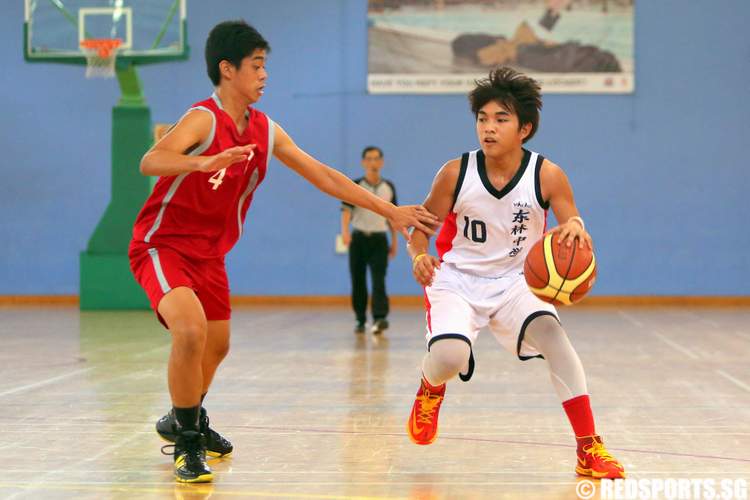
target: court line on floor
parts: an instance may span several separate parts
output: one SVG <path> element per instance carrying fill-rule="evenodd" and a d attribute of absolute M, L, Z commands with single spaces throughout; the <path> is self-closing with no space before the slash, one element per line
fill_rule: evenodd
<path fill-rule="evenodd" d="M 619 315 L 637 327 L 647 331 L 667 345 L 691 358 L 691 359 L 698 360 L 702 359 L 696 353 L 673 341 L 664 335 L 653 329 L 648 329 L 645 324 L 641 322 L 629 314 L 622 311 L 618 311 Z"/>
<path fill-rule="evenodd" d="M 404 438 L 404 433 L 365 433 L 354 431 L 323 429 L 279 428 L 267 426 L 237 426 L 241 428 L 249 428 L 261 430 L 272 430 L 290 432 L 307 433 L 330 434 L 356 435 L 364 437 L 373 437 L 380 436 Z M 441 436 L 442 440 L 474 442 L 484 442 L 500 444 L 562 448 L 575 449 L 576 445 L 557 443 L 545 443 L 510 440 L 482 438 L 477 438 L 457 436 Z M 619 451 L 627 453 L 653 454 L 681 457 L 746 462 L 750 463 L 750 459 L 743 458 L 696 454 L 664 451 L 648 450 L 628 448 L 616 448 L 610 447 L 609 451 Z"/>
<path fill-rule="evenodd" d="M 462 435 L 474 433 L 479 433 L 483 436 L 496 434 L 501 435 L 511 432 L 516 435 L 536 435 L 540 433 L 566 433 L 571 429 L 563 425 L 556 425 L 534 426 L 532 431 L 525 425 L 493 424 L 489 423 L 485 425 L 464 426 Z M 609 434 L 629 432 L 633 429 L 669 429 L 673 431 L 664 434 L 671 434 L 682 430 L 705 429 L 709 430 L 722 429 L 733 429 L 745 432 L 750 429 L 750 421 L 744 428 L 735 424 L 656 424 L 608 425 Z M 114 428 L 145 425 L 157 420 L 162 416 L 163 412 L 150 414 L 143 420 L 113 419 L 77 417 L 73 417 L 65 423 L 66 427 L 88 427 L 101 424 Z M 222 428 L 240 431 L 257 428 L 262 429 L 287 430 L 291 432 L 297 432 L 297 428 L 275 427 L 260 422 L 252 424 L 223 424 Z M 60 426 L 60 420 L 50 415 L 32 415 L 35 420 L 34 426 Z M 0 426 L 5 428 L 14 426 L 28 428 L 28 424 L 20 423 L 17 417 L 0 416 Z M 399 430 L 403 427 L 400 422 L 368 425 L 368 429 L 380 431 L 387 431 L 393 429 Z M 646 408 L 659 409 L 654 406 L 628 406 L 628 408 Z M 715 404 L 689 407 L 716 408 Z M 153 429 L 140 431 L 144 434 L 153 434 Z M 726 394 L 721 397 L 736 398 L 736 394 Z M 499 431 L 506 428 L 509 431 Z M 32 428 L 28 432 L 35 432 Z M 498 432 L 486 432 L 490 430 Z M 675 407 L 661 409 L 671 409 Z M 342 416 L 342 420 L 347 417 Z"/>
<path fill-rule="evenodd" d="M 218 475 L 228 474 L 232 476 L 255 475 L 349 475 L 411 475 L 444 477 L 453 475 L 460 476 L 467 476 L 508 475 L 512 476 L 525 475 L 553 476 L 555 475 L 568 476 L 572 474 L 569 470 L 563 471 L 474 471 L 468 472 L 452 469 L 441 471 L 382 471 L 378 472 L 364 471 L 330 471 L 288 470 L 266 471 L 246 471 L 232 470 L 231 472 L 215 471 Z M 706 471 L 654 471 L 629 469 L 627 474 L 640 476 L 647 475 L 673 475 L 677 477 L 681 475 L 746 475 L 748 471 L 728 471 L 724 470 Z M 89 469 L 81 471 L 73 471 L 77 473 L 96 474 L 125 474 L 129 473 L 148 474 L 154 474 L 154 470 L 118 469 Z M 73 481 L 63 482 L 55 481 L 56 484 L 122 484 L 111 481 Z M 8 469 L 3 472 L 15 474 L 19 473 L 36 474 L 46 472 L 42 470 L 16 469 Z M 150 484 L 157 485 L 165 484 L 164 481 L 153 482 L 145 481 L 137 481 L 141 486 Z M 231 484 L 236 482 L 222 480 L 220 484 Z M 240 482 L 236 484 L 245 484 Z"/>
<path fill-rule="evenodd" d="M 648 333 L 650 333 L 669 346 L 693 359 L 701 359 L 696 354 L 671 340 L 662 334 L 653 329 L 646 328 L 646 325 L 635 318 L 631 315 L 622 311 L 618 311 L 619 315 L 631 323 L 638 328 L 642 329 Z"/>
<path fill-rule="evenodd" d="M 134 440 L 142 435 L 141 433 L 133 433 L 123 439 L 112 445 L 103 449 L 98 453 L 77 462 L 70 464 L 64 466 L 48 472 L 28 485 L 25 489 L 33 491 L 34 490 L 45 485 L 44 481 L 45 479 L 61 472 L 70 471 L 88 462 L 95 462 L 101 457 L 114 451 Z M 27 493 L 29 491 L 20 491 L 6 498 L 6 500 L 11 500 L 19 495 Z"/>
<path fill-rule="evenodd" d="M 184 493 L 189 494 L 192 487 L 196 489 L 195 494 L 215 493 L 219 496 L 235 496 L 281 498 L 305 498 L 338 500 L 343 499 L 378 500 L 404 498 L 409 497 L 335 495 L 300 493 L 288 493 L 252 491 L 241 491 L 223 490 L 223 486 L 239 487 L 248 486 L 246 483 L 230 482 L 215 483 L 215 487 L 204 487 L 213 483 L 203 483 L 203 488 L 197 489 L 202 485 L 195 484 L 188 488 L 169 487 L 164 483 L 155 483 L 156 485 L 163 484 L 162 488 L 156 487 L 148 488 L 133 486 L 126 486 L 121 483 L 93 482 L 71 482 L 67 483 L 45 484 L 42 489 L 46 490 L 79 491 L 98 491 L 136 493 L 173 493 L 180 490 Z M 305 482 L 275 483 L 274 487 L 287 486 L 295 487 L 302 486 L 346 486 L 350 487 L 375 486 L 391 487 L 396 486 L 414 486 L 421 485 L 437 487 L 454 486 L 472 486 L 481 488 L 488 486 L 520 486 L 527 487 L 550 486 L 573 486 L 585 478 L 563 481 L 494 481 L 483 482 L 469 481 L 446 481 L 442 482 L 428 481 L 373 481 L 352 483 L 347 481 L 325 482 Z M 9 488 L 28 489 L 24 483 L 0 483 L 0 488 Z"/>
<path fill-rule="evenodd" d="M 204 494 L 208 495 L 215 493 L 222 496 L 262 497 L 269 498 L 302 498 L 336 500 L 350 499 L 355 500 L 377 500 L 407 498 L 409 497 L 351 496 L 298 493 L 279 493 L 255 491 L 227 491 L 220 488 L 216 491 L 211 482 L 203 485 L 178 485 L 173 487 L 151 488 L 124 486 L 120 483 L 92 482 L 72 482 L 70 483 L 44 484 L 36 487 L 21 483 L 0 483 L 0 488 L 8 488 L 28 490 L 75 491 L 91 491 L 133 493 L 167 493 L 172 494 L 178 492 L 186 494 L 192 493 L 196 495 Z M 335 483 L 317 483 L 322 485 L 348 485 L 347 481 Z M 576 484 L 574 483 L 537 483 L 541 484 Z M 388 485 L 392 483 L 366 483 Z M 432 484 L 430 483 L 412 483 L 416 484 Z M 299 483 L 288 483 L 294 485 Z M 316 483 L 307 483 L 312 485 Z"/>
<path fill-rule="evenodd" d="M 621 310 L 618 310 L 618 314 L 625 319 L 630 322 L 634 325 L 639 328 L 645 328 L 645 324 L 636 319 L 631 315 Z"/>
<path fill-rule="evenodd" d="M 518 432 L 510 430 L 506 432 L 483 432 L 479 430 L 467 430 L 462 433 L 464 437 L 471 437 L 475 435 L 483 437 L 522 436 L 532 436 L 536 437 L 549 435 L 558 436 L 565 431 L 558 430 L 527 432 Z M 29 424 L 2 424 L 6 427 L 5 435 L 9 435 L 8 427 L 15 425 L 26 431 L 12 430 L 14 436 L 36 435 L 39 431 L 57 430 L 61 428 L 59 423 L 35 423 L 33 429 L 28 429 Z M 739 429 L 735 426 L 717 426 L 714 428 L 727 428 L 736 430 L 727 432 L 715 431 L 703 432 L 691 430 L 690 434 L 694 436 L 750 436 L 750 427 Z M 109 433 L 97 432 L 98 437 L 114 437 L 119 435 L 123 432 L 131 432 L 149 436 L 153 435 L 153 430 L 133 431 L 128 424 L 107 423 L 111 428 Z M 688 430 L 694 428 L 687 426 L 680 426 L 681 431 L 659 432 L 644 430 L 638 431 L 641 436 L 668 436 L 685 437 Z M 82 423 L 79 430 L 69 430 L 71 423 L 66 423 L 65 434 L 72 436 L 82 435 L 91 437 L 91 424 Z M 257 432 L 238 429 L 234 425 L 222 426 L 226 429 L 232 428 L 232 436 L 258 436 Z M 380 428 L 375 432 L 367 435 L 378 435 L 378 433 L 390 432 L 401 427 L 394 425 Z M 276 436 L 297 434 L 296 429 L 285 432 L 273 432 Z M 612 430 L 615 428 L 609 427 L 609 434 L 612 435 L 626 432 L 624 429 Z M 25 448 L 15 444 L 4 446 L 0 445 L 0 450 L 13 446 L 19 449 Z M 633 432 L 635 427 L 628 427 L 628 432 Z M 156 421 L 161 417 L 157 415 L 151 420 Z M 665 428 L 674 429 L 674 426 L 664 426 Z M 699 428 L 707 428 L 712 426 L 703 426 Z"/>
<path fill-rule="evenodd" d="M 0 397 L 18 393 L 23 391 L 30 390 L 45 386 L 70 377 L 87 372 L 93 369 L 95 367 L 89 367 L 71 372 L 70 372 L 37 382 L 14 388 L 0 393 Z"/>
<path fill-rule="evenodd" d="M 134 359 L 141 359 L 153 353 L 160 351 L 166 351 L 171 348 L 171 344 L 164 344 L 153 348 L 142 351 L 136 352 L 130 356 Z"/>
<path fill-rule="evenodd" d="M 722 370 L 716 369 L 716 373 L 737 385 L 739 387 L 749 392 L 750 392 L 750 385 L 744 383 L 726 372 Z"/>
<path fill-rule="evenodd" d="M 682 314 L 691 318 L 694 320 L 709 326 L 716 329 L 721 329 L 721 325 L 717 322 L 712 320 L 707 319 L 701 316 L 690 311 L 682 310 Z"/>
<path fill-rule="evenodd" d="M 655 330 L 650 330 L 650 333 L 675 350 L 684 354 L 692 359 L 696 360 L 700 360 L 702 358 L 694 352 L 679 344 L 673 341 L 664 335 Z"/>
<path fill-rule="evenodd" d="M 646 330 L 671 347 L 676 350 L 695 360 L 699 360 L 703 358 L 697 353 L 670 339 L 665 335 L 653 329 L 648 330 L 646 326 L 631 315 L 622 311 L 618 311 L 619 315 L 637 327 Z M 688 315 L 695 318 L 698 321 L 717 329 L 721 329 L 721 326 L 717 323 L 710 320 L 706 320 L 695 314 L 689 313 Z M 734 333 L 746 339 L 750 340 L 750 335 L 736 330 Z"/>

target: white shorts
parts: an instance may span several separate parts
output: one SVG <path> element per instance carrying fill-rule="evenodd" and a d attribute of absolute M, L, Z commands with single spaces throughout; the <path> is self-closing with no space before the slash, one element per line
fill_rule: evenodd
<path fill-rule="evenodd" d="M 496 278 L 484 278 L 459 271 L 451 264 L 443 263 L 436 273 L 432 286 L 425 288 L 427 314 L 427 331 L 426 336 L 428 348 L 433 343 L 441 338 L 460 338 L 473 345 L 481 328 L 487 326 L 503 347 L 523 360 L 541 356 L 539 352 L 523 341 L 526 328 L 533 319 L 542 315 L 550 315 L 559 321 L 555 307 L 537 298 L 529 289 L 522 274 Z"/>

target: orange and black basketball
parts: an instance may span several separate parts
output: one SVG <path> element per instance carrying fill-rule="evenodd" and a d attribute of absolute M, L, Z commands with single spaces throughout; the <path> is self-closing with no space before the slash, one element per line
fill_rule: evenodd
<path fill-rule="evenodd" d="M 573 245 L 569 246 L 559 244 L 558 233 L 546 233 L 543 238 L 536 242 L 527 255 L 524 266 L 524 271 L 526 282 L 533 293 L 542 300 L 557 305 L 570 305 L 580 301 L 589 291 L 593 286 L 596 276 L 596 260 L 592 250 L 587 247 L 579 248 L 578 241 Z"/>

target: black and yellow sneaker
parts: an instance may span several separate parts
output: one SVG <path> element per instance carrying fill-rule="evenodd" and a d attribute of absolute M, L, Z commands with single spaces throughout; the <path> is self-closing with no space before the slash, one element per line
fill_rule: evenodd
<path fill-rule="evenodd" d="M 163 450 L 171 446 L 174 446 L 174 473 L 176 481 L 186 483 L 200 483 L 211 482 L 214 478 L 211 470 L 206 463 L 206 456 L 205 439 L 202 434 L 197 431 L 185 430 L 177 433 L 175 444 L 173 445 L 167 445 L 162 448 L 162 452 L 167 453 Z"/>
<path fill-rule="evenodd" d="M 207 453 L 213 457 L 227 457 L 233 452 L 233 445 L 226 439 L 217 432 L 210 428 L 208 415 L 205 409 L 201 407 L 199 421 L 199 426 L 200 432 L 204 434 L 206 438 L 206 445 Z"/>
<path fill-rule="evenodd" d="M 209 427 L 209 421 L 206 410 L 201 407 L 199 421 L 199 430 L 205 436 L 206 446 L 206 452 L 209 456 L 218 458 L 227 456 L 231 454 L 233 450 L 233 444 Z M 162 439 L 169 442 L 175 442 L 177 424 L 173 409 L 156 422 L 156 430 Z"/>

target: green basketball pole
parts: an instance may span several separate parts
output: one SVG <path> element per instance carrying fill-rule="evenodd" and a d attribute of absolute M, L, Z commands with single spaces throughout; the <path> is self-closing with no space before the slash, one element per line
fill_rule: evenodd
<path fill-rule="evenodd" d="M 142 289 L 136 282 L 130 270 L 127 253 L 135 219 L 151 190 L 151 183 L 149 178 L 140 174 L 139 168 L 140 160 L 152 143 L 150 110 L 145 101 L 135 65 L 129 62 L 117 63 L 116 74 L 122 95 L 119 102 L 112 110 L 112 164 L 111 199 L 102 217 L 89 240 L 86 250 L 80 254 L 80 310 L 122 309 L 140 309 L 148 307 L 148 301 Z"/>
<path fill-rule="evenodd" d="M 185 0 L 165 0 L 159 3 L 165 16 L 157 31 L 144 26 L 140 32 L 142 41 L 143 31 L 155 37 L 150 49 L 141 48 L 134 52 L 125 51 L 115 61 L 114 74 L 117 78 L 121 92 L 120 101 L 112 108 L 111 175 L 111 199 L 88 242 L 86 250 L 80 253 L 80 310 L 125 309 L 146 309 L 149 305 L 145 294 L 132 276 L 127 253 L 136 217 L 152 189 L 155 179 L 140 175 L 139 166 L 142 157 L 152 144 L 152 126 L 150 112 L 143 95 L 142 86 L 137 74 L 136 65 L 189 59 L 189 51 L 186 38 Z M 131 44 L 131 27 L 133 12 L 137 16 L 139 11 L 131 9 L 130 1 L 119 2 L 117 7 L 101 8 L 92 0 L 82 1 L 72 12 L 59 0 L 26 0 L 23 39 L 24 58 L 28 62 L 40 63 L 89 64 L 89 56 L 82 52 L 80 42 L 85 39 L 95 39 L 84 21 L 87 15 L 101 15 L 119 19 L 121 14 L 127 25 L 127 44 Z M 176 15 L 180 16 L 177 42 L 174 37 L 165 44 L 164 40 Z M 113 30 L 109 32 L 99 30 L 96 34 L 105 39 L 115 32 L 113 23 Z M 42 42 L 37 42 L 34 33 L 46 34 Z M 60 37 L 49 37 L 49 33 L 65 35 Z M 106 72 L 96 76 L 114 76 Z M 34 15 L 38 12 L 42 13 L 39 19 Z M 117 9 L 123 9 L 116 16 Z"/>

